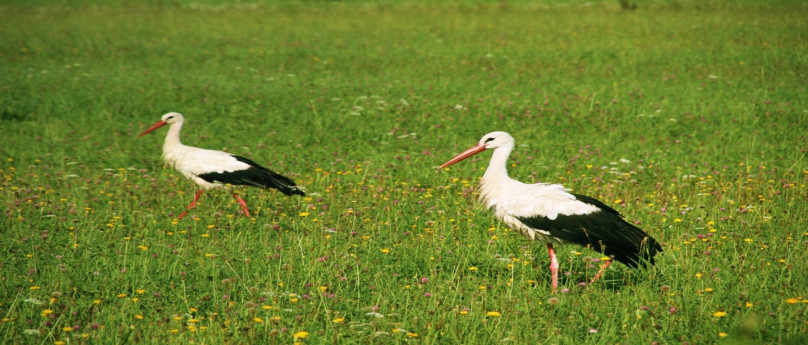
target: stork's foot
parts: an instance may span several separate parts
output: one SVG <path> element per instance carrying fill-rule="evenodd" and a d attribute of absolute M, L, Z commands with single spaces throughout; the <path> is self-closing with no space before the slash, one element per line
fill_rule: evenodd
<path fill-rule="evenodd" d="M 606 260 L 603 264 L 599 270 L 589 283 L 588 285 L 592 284 L 600 278 L 611 263 L 611 260 Z"/>
<path fill-rule="evenodd" d="M 196 207 L 198 199 L 202 194 L 204 191 L 204 189 L 199 189 L 197 193 L 195 194 L 194 198 L 190 204 L 186 207 L 186 211 L 184 211 L 179 215 L 178 219 L 180 220 L 185 217 L 188 211 L 195 207 Z"/>
<path fill-rule="evenodd" d="M 244 213 L 247 217 L 251 217 L 251 215 L 245 201 L 238 195 L 237 194 L 233 194 L 233 195 L 237 200 L 240 206 L 241 206 Z"/>

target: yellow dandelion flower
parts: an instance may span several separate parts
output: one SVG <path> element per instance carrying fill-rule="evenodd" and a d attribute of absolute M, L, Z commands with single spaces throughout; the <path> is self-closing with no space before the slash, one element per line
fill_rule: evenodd
<path fill-rule="evenodd" d="M 65 332 L 71 332 L 73 330 L 72 327 L 66 326 L 62 328 L 62 331 Z"/>
<path fill-rule="evenodd" d="M 259 317 L 255 317 L 253 320 L 254 322 L 259 323 L 263 323 L 264 321 L 263 319 Z"/>
<path fill-rule="evenodd" d="M 262 305 L 262 309 L 267 310 L 271 310 L 273 307 L 270 305 Z"/>
<path fill-rule="evenodd" d="M 469 311 L 468 310 L 462 310 L 459 312 L 461 315 L 465 315 L 469 314 Z"/>
<path fill-rule="evenodd" d="M 141 320 L 145 317 L 144 316 L 140 314 L 136 314 L 138 315 L 135 315 L 135 317 L 137 320 Z"/>
<path fill-rule="evenodd" d="M 488 317 L 500 317 L 502 314 L 500 312 L 496 311 L 490 311 L 486 313 L 487 318 Z"/>
<path fill-rule="evenodd" d="M 388 248 L 384 248 L 380 250 L 382 251 L 381 252 L 385 254 L 390 253 L 390 249 Z"/>
<path fill-rule="evenodd" d="M 787 300 L 786 298 L 786 303 L 791 304 L 795 304 L 799 302 L 799 300 L 795 298 L 788 298 Z"/>
<path fill-rule="evenodd" d="M 124 293 L 121 293 L 116 296 L 119 298 L 124 298 L 128 295 Z"/>
<path fill-rule="evenodd" d="M 405 334 L 407 335 L 405 336 L 412 338 L 418 337 L 418 333 L 410 332 L 409 332 Z"/>
<path fill-rule="evenodd" d="M 333 318 L 332 322 L 337 323 L 342 323 L 346 320 L 342 317 L 338 317 L 334 319 Z"/>
<path fill-rule="evenodd" d="M 53 313 L 54 311 L 50 309 L 46 309 L 42 311 L 42 315 L 48 315 Z"/>
<path fill-rule="evenodd" d="M 723 317 L 727 315 L 727 313 L 723 311 L 718 311 L 711 314 L 715 317 Z"/>
<path fill-rule="evenodd" d="M 718 335 L 720 338 L 723 338 L 727 336 L 728 334 L 724 332 L 719 332 Z"/>
<path fill-rule="evenodd" d="M 307 212 L 300 212 L 299 215 L 301 217 L 306 217 L 310 214 Z"/>
<path fill-rule="evenodd" d="M 64 345 L 67 343 L 64 341 L 56 341 L 55 340 L 54 345 Z"/>
<path fill-rule="evenodd" d="M 474 266 L 470 267 L 469 266 L 468 270 L 474 272 L 474 271 L 478 271 L 478 267 Z"/>
<path fill-rule="evenodd" d="M 31 285 L 30 290 L 38 290 L 41 288 L 38 286 L 32 286 Z"/>
<path fill-rule="evenodd" d="M 309 336 L 309 332 L 303 331 L 299 331 L 295 333 L 294 334 L 293 336 L 295 340 L 301 339 L 305 339 Z"/>
<path fill-rule="evenodd" d="M 138 289 L 137 288 L 136 293 L 141 295 L 145 293 L 147 291 L 144 289 Z"/>
<path fill-rule="evenodd" d="M 713 288 L 707 287 L 709 288 L 705 288 L 704 291 L 710 293 L 708 292 L 712 292 L 714 291 Z"/>

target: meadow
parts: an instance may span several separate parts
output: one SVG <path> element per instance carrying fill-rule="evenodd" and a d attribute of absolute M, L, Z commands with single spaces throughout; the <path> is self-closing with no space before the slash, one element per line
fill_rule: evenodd
<path fill-rule="evenodd" d="M 379 1 L 229 2 L 221 1 L 8 1 L 0 6 L 0 192 L 3 212 L 0 216 L 0 342 L 7 344 L 241 344 L 397 344 L 536 344 L 800 344 L 808 342 L 808 47 L 808 5 L 801 1 L 635 1 L 636 10 L 623 9 L 618 1 L 410 2 Z M 508 229 L 477 203 L 475 186 L 487 165 L 489 152 L 441 171 L 436 167 L 495 129 L 511 133 L 517 141 L 508 172 L 523 182 L 552 182 L 605 201 L 664 245 L 655 267 L 634 270 L 615 263 L 597 284 L 579 286 L 596 272 L 598 253 L 577 246 L 557 246 L 562 271 L 559 294 L 551 294 L 546 248 Z M 170 110 L 185 114 L 183 143 L 243 155 L 296 180 L 309 195 L 289 198 L 275 191 L 241 190 L 254 215 L 245 217 L 228 192 L 208 192 L 183 221 L 178 219 L 197 187 L 159 159 L 165 130 L 137 139 L 137 135 Z"/>

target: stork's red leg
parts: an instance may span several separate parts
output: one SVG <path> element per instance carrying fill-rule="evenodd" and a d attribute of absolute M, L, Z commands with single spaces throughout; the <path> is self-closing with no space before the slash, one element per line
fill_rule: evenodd
<path fill-rule="evenodd" d="M 558 281 L 558 275 L 559 263 L 555 254 L 555 252 L 552 243 L 547 243 L 547 247 L 550 258 L 550 268 L 552 276 L 552 293 L 557 293 Z"/>
<path fill-rule="evenodd" d="M 238 201 L 238 202 L 241 206 L 244 212 L 247 217 L 251 217 L 251 215 L 249 211 L 245 201 L 237 194 L 233 193 L 233 195 Z"/>
<path fill-rule="evenodd" d="M 596 280 L 600 278 L 607 268 L 611 264 L 611 260 L 608 260 L 604 262 L 604 263 L 601 267 L 598 272 L 592 279 L 589 284 L 591 284 L 595 282 Z"/>
<path fill-rule="evenodd" d="M 193 200 L 187 207 L 186 211 L 184 211 L 179 215 L 179 219 L 181 219 L 187 214 L 187 210 L 189 210 L 195 207 L 198 200 L 202 193 L 203 193 L 204 189 L 200 189 L 196 194 Z"/>

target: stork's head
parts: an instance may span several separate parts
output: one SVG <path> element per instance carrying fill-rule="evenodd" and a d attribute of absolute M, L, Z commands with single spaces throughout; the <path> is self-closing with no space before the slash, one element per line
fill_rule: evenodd
<path fill-rule="evenodd" d="M 185 120 L 182 114 L 175 112 L 171 112 L 162 116 L 160 121 L 157 122 L 137 136 L 140 137 L 153 131 L 165 125 L 171 125 L 177 123 L 181 123 Z"/>
<path fill-rule="evenodd" d="M 508 147 L 512 148 L 515 142 L 513 138 L 506 132 L 497 131 L 489 133 L 483 136 L 478 143 L 465 151 L 459 154 L 439 167 L 440 168 L 444 168 L 461 161 L 472 156 L 488 149 L 496 149 L 502 147 Z"/>
<path fill-rule="evenodd" d="M 499 131 L 495 131 L 497 132 L 492 132 L 485 135 L 479 141 L 478 145 L 483 146 L 487 149 L 495 149 L 499 147 L 509 145 L 513 146 L 515 141 L 511 135 L 505 132 Z"/>

